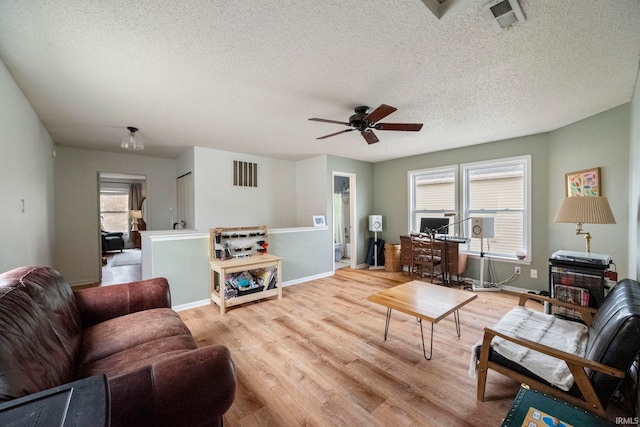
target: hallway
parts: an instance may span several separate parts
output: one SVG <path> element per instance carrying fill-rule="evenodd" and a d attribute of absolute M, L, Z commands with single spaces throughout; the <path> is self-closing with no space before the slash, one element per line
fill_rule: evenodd
<path fill-rule="evenodd" d="M 103 260 L 106 259 L 107 263 L 102 265 L 102 281 L 97 285 L 109 285 L 141 280 L 142 276 L 142 271 L 141 264 L 125 265 L 119 265 L 113 266 L 114 260 L 120 255 L 120 251 L 113 253 L 107 253 L 103 256 Z M 140 252 L 140 249 L 125 249 L 122 254 L 136 252 Z"/>

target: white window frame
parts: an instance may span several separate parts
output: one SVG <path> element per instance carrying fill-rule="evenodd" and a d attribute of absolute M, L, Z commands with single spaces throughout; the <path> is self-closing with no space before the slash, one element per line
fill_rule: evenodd
<path fill-rule="evenodd" d="M 444 166 L 408 171 L 407 175 L 408 179 L 409 204 L 408 215 L 408 233 L 417 232 L 420 224 L 414 224 L 414 219 L 419 213 L 427 214 L 434 217 L 445 217 L 445 214 L 455 214 L 459 209 L 459 169 L 457 165 Z M 415 186 L 415 178 L 426 173 L 435 173 L 440 172 L 453 172 L 454 178 L 454 209 L 451 211 L 443 209 L 435 209 L 417 210 L 415 205 L 416 201 Z M 457 217 L 453 215 L 450 222 L 455 222 Z M 451 235 L 454 232 L 450 231 Z"/>
<path fill-rule="evenodd" d="M 129 190 L 128 186 L 111 184 L 107 184 L 102 186 L 99 193 L 99 197 L 106 196 L 114 195 L 125 196 L 129 199 Z M 124 233 L 123 235 L 127 240 L 130 233 L 130 229 L 129 210 L 121 211 L 103 211 L 100 207 L 100 215 L 112 213 L 119 214 L 123 214 L 127 216 L 126 227 L 122 232 Z M 120 231 L 118 230 L 106 230 L 109 231 Z M 102 226 L 102 220 L 101 223 Z"/>
<path fill-rule="evenodd" d="M 492 165 L 497 166 L 518 163 L 524 164 L 524 180 L 523 184 L 524 190 L 523 223 L 523 249 L 526 255 L 524 260 L 518 259 L 515 253 L 510 255 L 504 254 L 498 255 L 488 254 L 493 258 L 521 263 L 531 263 L 531 227 L 532 223 L 531 218 L 531 155 L 520 156 L 472 163 L 460 164 L 460 170 L 461 176 L 460 181 L 462 185 L 462 218 L 469 218 L 478 213 L 469 211 L 469 196 L 468 171 L 480 167 Z M 470 221 L 465 221 L 465 235 L 470 237 Z M 469 256 L 474 257 L 480 257 L 479 251 L 473 251 L 469 250 Z M 481 214 L 490 214 L 493 212 L 488 210 L 483 210 Z M 484 252 L 487 249 L 485 244 Z"/>

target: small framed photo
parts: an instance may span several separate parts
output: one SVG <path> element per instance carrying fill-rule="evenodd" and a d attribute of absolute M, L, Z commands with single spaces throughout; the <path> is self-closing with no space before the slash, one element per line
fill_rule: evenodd
<path fill-rule="evenodd" d="M 601 172 L 599 167 L 594 168 L 565 174 L 565 196 L 570 197 L 578 196 L 581 197 L 596 197 L 601 196 L 601 187 L 600 180 Z"/>
<path fill-rule="evenodd" d="M 318 216 L 313 216 L 313 221 L 314 227 L 326 227 L 326 223 L 325 216 L 323 215 L 316 215 Z"/>

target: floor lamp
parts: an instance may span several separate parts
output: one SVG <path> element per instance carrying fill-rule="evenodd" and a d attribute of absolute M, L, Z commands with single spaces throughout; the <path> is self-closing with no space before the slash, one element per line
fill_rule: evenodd
<path fill-rule="evenodd" d="M 575 196 L 571 197 L 565 197 L 562 201 L 554 219 L 555 223 L 576 223 L 576 235 L 585 235 L 586 247 L 586 253 L 590 253 L 591 249 L 590 245 L 591 241 L 591 236 L 589 232 L 582 229 L 582 224 L 615 224 L 616 222 L 608 201 L 606 197 L 582 197 Z"/>

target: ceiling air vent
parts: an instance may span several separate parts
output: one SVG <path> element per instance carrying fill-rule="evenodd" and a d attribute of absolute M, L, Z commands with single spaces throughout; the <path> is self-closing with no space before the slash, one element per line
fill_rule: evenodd
<path fill-rule="evenodd" d="M 492 24 L 495 30 L 499 32 L 509 27 L 515 23 L 524 21 L 525 19 L 523 12 L 519 5 L 518 0 L 493 0 L 483 6 L 483 14 Z"/>

